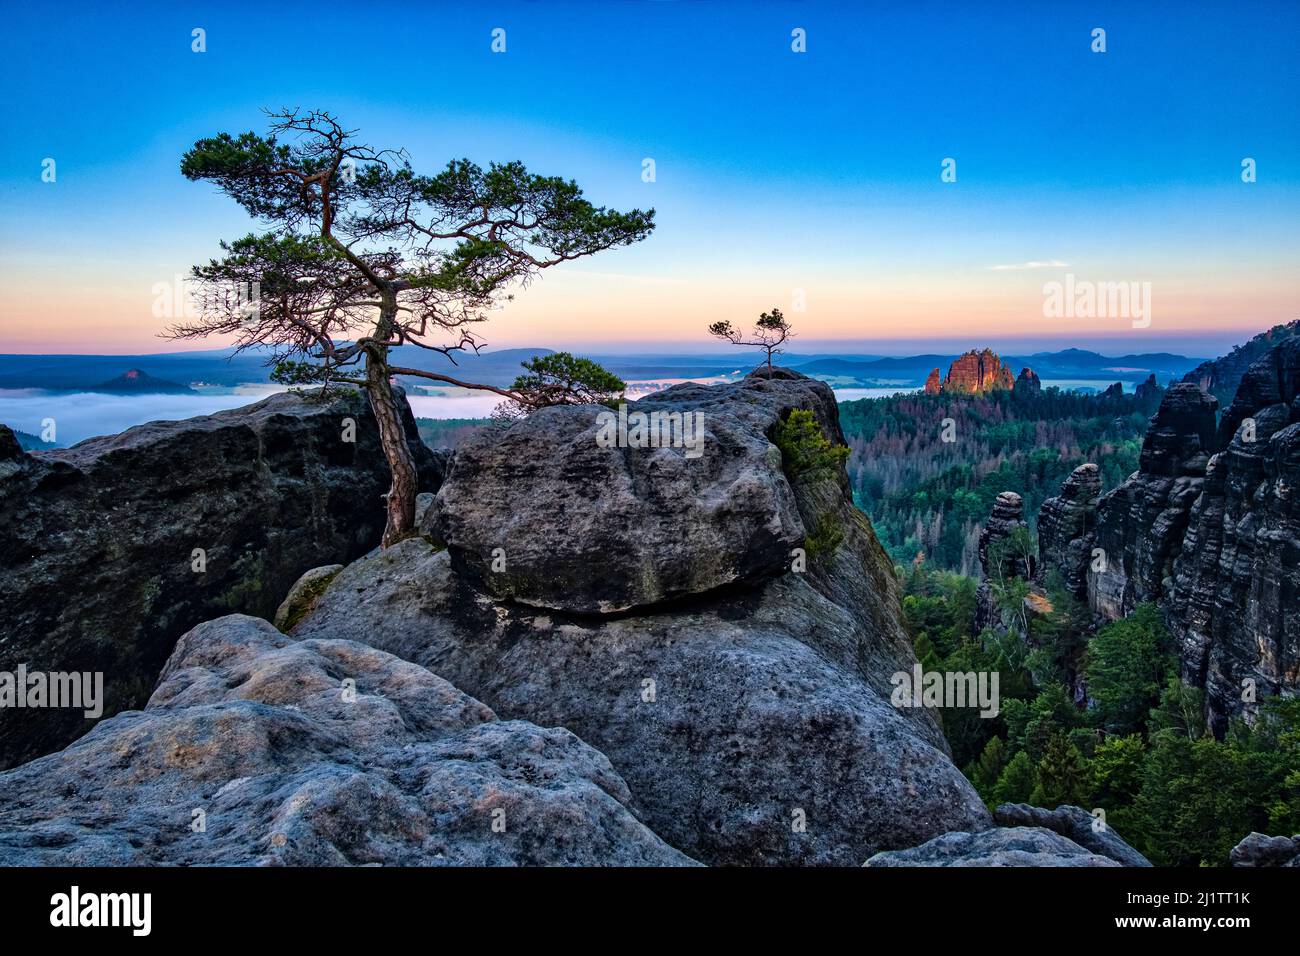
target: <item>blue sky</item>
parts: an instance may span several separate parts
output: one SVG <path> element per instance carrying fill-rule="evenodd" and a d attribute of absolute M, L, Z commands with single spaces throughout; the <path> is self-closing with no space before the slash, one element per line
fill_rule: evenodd
<path fill-rule="evenodd" d="M 126 11 L 77 3 L 12 8 L 0 44 L 0 72 L 9 95 L 0 130 L 0 351 L 157 351 L 175 347 L 157 340 L 149 290 L 255 226 L 231 201 L 178 175 L 179 155 L 199 136 L 264 127 L 261 107 L 329 108 L 376 146 L 406 146 L 417 168 L 434 170 L 453 157 L 525 161 L 532 169 L 575 177 L 598 204 L 657 207 L 659 228 L 649 241 L 554 271 L 494 319 L 485 336 L 495 345 L 708 347 L 700 329 L 715 317 L 742 321 L 803 288 L 809 309 L 796 320 L 805 346 L 857 342 L 867 351 L 908 351 L 920 339 L 1043 345 L 1115 340 L 1123 351 L 1235 339 L 1296 316 L 1300 214 L 1300 5 L 1291 3 L 1143 4 L 894 4 L 560 3 L 175 4 Z M 1042 282 L 1068 271 L 1090 278 L 1152 281 L 1159 320 L 1140 333 L 1119 322 L 1050 322 L 1041 316 Z M 1240 182 L 1240 161 L 1256 159 L 1259 182 Z M 57 183 L 40 182 L 42 158 L 57 160 Z M 957 160 L 958 182 L 940 182 L 940 162 Z M 806 29 L 807 53 L 792 53 L 790 31 Z M 1090 51 L 1092 28 L 1106 29 L 1106 53 Z M 506 29 L 506 53 L 491 53 L 491 30 Z M 207 52 L 191 52 L 192 28 L 206 30 Z M 656 160 L 656 182 L 641 181 L 643 158 Z M 996 269 L 1059 261 L 1063 267 Z"/>

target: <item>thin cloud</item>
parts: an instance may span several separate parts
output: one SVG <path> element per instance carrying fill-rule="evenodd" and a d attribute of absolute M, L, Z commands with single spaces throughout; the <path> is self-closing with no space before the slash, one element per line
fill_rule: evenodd
<path fill-rule="evenodd" d="M 989 269 L 995 271 L 1015 271 L 1051 268 L 1067 268 L 1069 264 L 1059 260 L 1032 261 L 1018 264 L 999 264 L 990 266 Z"/>

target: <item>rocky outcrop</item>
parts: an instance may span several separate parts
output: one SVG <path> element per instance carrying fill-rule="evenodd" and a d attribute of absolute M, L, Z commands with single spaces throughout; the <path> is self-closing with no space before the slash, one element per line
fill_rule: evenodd
<path fill-rule="evenodd" d="M 942 390 L 942 378 L 939 368 L 934 368 L 929 374 L 924 386 L 924 392 L 927 394 L 939 394 Z"/>
<path fill-rule="evenodd" d="M 1196 385 L 1216 398 L 1221 409 L 1227 409 L 1233 402 L 1240 382 L 1252 365 L 1282 343 L 1300 335 L 1300 319 L 1276 326 L 1254 337 L 1225 356 L 1205 362 L 1185 375 L 1182 381 Z"/>
<path fill-rule="evenodd" d="M 828 439 L 841 442 L 834 396 L 825 385 L 779 369 L 726 386 L 680 385 L 628 409 L 705 413 L 706 439 L 700 459 L 675 448 L 599 448 L 592 427 L 595 408 L 556 409 L 511 425 L 505 434 L 475 436 L 461 447 L 434 504 L 448 549 L 415 538 L 351 564 L 331 585 L 293 635 L 355 639 L 426 666 L 507 717 L 567 728 L 603 752 L 630 786 L 632 809 L 664 840 L 698 860 L 718 864 L 857 864 L 877 850 L 914 845 L 948 830 L 988 827 L 988 811 L 949 759 L 936 721 L 927 710 L 891 706 L 891 676 L 916 662 L 901 620 L 892 568 L 864 516 L 853 507 L 842 467 L 815 476 L 786 473 L 779 450 L 765 439 L 792 408 L 810 409 Z M 554 580 L 542 575 L 547 528 L 577 540 L 552 542 L 560 555 Z M 682 558 L 701 556 L 700 570 L 668 567 L 654 551 L 661 546 Z M 479 556 L 488 543 L 503 548 L 505 579 Z M 730 512 L 737 506 L 768 530 L 739 527 Z M 526 450 L 538 467 L 506 461 Z M 719 554 L 706 557 L 691 537 L 708 543 Z M 664 513 L 654 514 L 634 497 L 657 503 Z M 690 501 L 663 493 L 678 488 Z"/>
<path fill-rule="evenodd" d="M 952 362 L 946 375 L 935 390 L 943 393 L 977 394 L 995 390 L 1009 390 L 1015 388 L 1016 378 L 1010 367 L 992 350 L 987 348 L 982 351 L 973 350 L 965 353 Z M 937 379 L 937 368 L 927 382 L 926 391 L 931 392 L 931 383 Z"/>
<path fill-rule="evenodd" d="M 1165 390 L 1157 382 L 1156 376 L 1153 372 L 1144 382 L 1138 383 L 1135 387 L 1135 397 L 1141 407 L 1157 408 Z"/>
<path fill-rule="evenodd" d="M 1032 555 L 1011 553 L 1004 544 L 1021 528 L 1028 534 L 1028 527 L 1023 517 L 1023 500 L 1017 492 L 1004 491 L 996 497 L 990 516 L 979 536 L 979 559 L 983 578 L 977 590 L 976 614 L 974 624 L 976 634 L 985 628 L 997 626 L 999 615 L 995 600 L 994 583 L 1014 577 L 1030 580 L 1035 576 L 1036 563 Z"/>
<path fill-rule="evenodd" d="M 1176 645 L 1183 681 L 1205 690 L 1208 726 L 1221 735 L 1236 714 L 1252 720 L 1263 698 L 1300 689 L 1300 571 L 1300 507 L 1295 490 L 1300 483 L 1300 338 L 1288 338 L 1259 359 L 1241 378 L 1234 401 L 1216 424 L 1217 399 L 1190 382 L 1170 385 L 1146 435 L 1136 474 L 1099 500 L 1094 547 L 1101 549 L 1105 570 L 1087 569 L 1088 594 L 1093 610 L 1106 620 L 1127 616 L 1138 602 L 1159 601 Z M 1071 570 L 1078 556 L 1061 547 L 1059 498 L 1045 506 L 1039 529 L 1047 564 Z"/>
<path fill-rule="evenodd" d="M 1300 867 L 1300 833 L 1292 837 L 1272 836 L 1257 832 L 1252 832 L 1230 851 L 1230 864 L 1235 867 Z"/>
<path fill-rule="evenodd" d="M 58 450 L 25 454 L 17 451 L 8 429 L 0 429 L 0 605 L 5 609 L 5 639 L 0 644 L 0 671 L 103 672 L 104 715 L 143 705 L 178 636 L 202 620 L 236 610 L 270 618 L 293 581 L 307 568 L 354 559 L 378 543 L 385 518 L 381 500 L 390 481 L 368 406 L 362 396 L 348 391 L 323 404 L 298 394 L 280 393 L 248 407 L 179 422 L 155 422 Z M 5 709 L 0 712 L 0 767 L 8 767 L 66 744 L 90 728 L 81 709 Z M 405 427 L 426 488 L 436 488 L 437 470 L 407 410 Z"/>
<path fill-rule="evenodd" d="M 1002 804 L 994 813 L 995 827 L 977 832 L 952 832 L 910 849 L 880 853 L 868 859 L 865 865 L 873 867 L 1151 867 L 1150 862 L 1118 836 L 1112 829 L 1098 823 L 1088 812 L 1077 806 L 1062 806 L 1052 810 L 1021 804 Z"/>
<path fill-rule="evenodd" d="M 1041 393 L 1042 387 L 1039 376 L 1030 368 L 1024 366 L 1015 381 L 1013 388 L 1015 396 L 1019 398 L 1033 398 Z"/>
<path fill-rule="evenodd" d="M 1120 863 L 1108 857 L 1091 852 L 1052 830 L 1040 827 L 998 827 L 976 832 L 950 832 L 911 849 L 878 853 L 865 861 L 867 867 L 1120 867 Z"/>
<path fill-rule="evenodd" d="M 606 613 L 648 606 L 744 581 L 754 582 L 786 572 L 807 533 L 778 449 L 768 440 L 779 419 L 793 408 L 812 408 L 825 434 L 843 445 L 833 394 L 808 379 L 780 378 L 752 377 L 742 384 L 712 387 L 688 383 L 625 406 L 618 414 L 598 406 L 544 408 L 511 427 L 461 445 L 436 501 L 436 535 L 449 546 L 456 569 L 473 577 L 492 595 L 544 608 L 577 613 Z M 612 424 L 627 436 L 626 447 L 608 447 L 602 432 Z M 636 447 L 637 427 L 656 440 L 653 447 Z"/>
<path fill-rule="evenodd" d="M 1173 590 L 1166 603 L 1168 622 L 1179 651 L 1184 680 L 1205 689 L 1210 727 L 1221 734 L 1231 717 L 1241 713 L 1251 720 L 1265 696 L 1300 690 L 1300 514 L 1300 339 L 1290 339 L 1252 366 L 1242 380 L 1235 401 L 1221 419 L 1218 440 L 1223 449 L 1211 459 L 1202 492 L 1190 514 L 1186 536 L 1173 571 Z"/>
<path fill-rule="evenodd" d="M 1039 563 L 1036 582 L 1041 586 L 1053 572 L 1059 574 L 1065 590 L 1079 599 L 1086 597 L 1088 568 L 1092 561 L 1098 499 L 1101 492 L 1100 470 L 1096 464 L 1087 463 L 1077 467 L 1064 482 L 1059 496 L 1047 499 L 1041 507 L 1038 520 L 1038 541 Z"/>
<path fill-rule="evenodd" d="M 490 709 L 424 669 L 359 643 L 326 639 L 294 642 L 260 619 L 233 615 L 202 624 L 180 639 L 146 708 L 106 719 L 71 747 L 0 775 L 0 864 L 7 865 L 679 865 L 693 862 L 651 833 L 629 809 L 629 790 L 605 757 L 565 730 L 499 719 Z"/>
<path fill-rule="evenodd" d="M 995 822 L 1001 827 L 1042 827 L 1064 836 L 1090 852 L 1109 858 L 1126 867 L 1150 867 L 1151 863 L 1121 838 L 1114 830 L 1081 807 L 1066 805 L 1050 810 L 1025 804 L 1001 804 L 994 813 Z"/>
<path fill-rule="evenodd" d="M 1209 455 L 1215 444 L 1215 417 L 1217 402 L 1193 385 L 1178 383 L 1168 388 L 1156 414 L 1152 419 L 1139 457 L 1139 471 L 1099 500 L 1095 544 L 1102 552 L 1097 563 L 1088 567 L 1087 581 L 1089 601 L 1095 613 L 1109 620 L 1127 616 L 1138 603 L 1160 599 L 1179 553 L 1193 506 L 1204 482 Z"/>

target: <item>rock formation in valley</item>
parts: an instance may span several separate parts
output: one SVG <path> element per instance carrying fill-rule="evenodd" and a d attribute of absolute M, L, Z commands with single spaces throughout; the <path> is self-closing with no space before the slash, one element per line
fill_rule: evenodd
<path fill-rule="evenodd" d="M 1009 366 L 991 349 L 986 348 L 982 351 L 970 351 L 960 356 L 950 364 L 947 376 L 940 380 L 937 367 L 930 373 L 925 386 L 925 392 L 933 394 L 942 393 L 977 394 L 995 390 L 1012 390 L 1016 383 L 1016 377 Z"/>
<path fill-rule="evenodd" d="M 1233 402 L 1216 426 L 1217 400 L 1190 382 L 1170 385 L 1150 426 L 1141 453 L 1139 471 L 1092 506 L 1093 483 L 1083 492 L 1078 469 L 1064 485 L 1061 496 L 1045 502 L 1039 521 L 1039 548 L 1044 570 L 1058 570 L 1070 588 L 1084 568 L 1091 607 L 1105 621 L 1127 616 L 1140 601 L 1158 601 L 1174 640 L 1184 681 L 1206 690 L 1207 724 L 1221 735 L 1234 715 L 1253 716 L 1264 697 L 1300 690 L 1300 550 L 1300 510 L 1295 489 L 1300 485 L 1300 338 L 1289 338 L 1256 361 L 1243 376 Z M 1102 549 L 1106 569 L 1094 570 L 1087 557 L 1094 547 Z"/>
<path fill-rule="evenodd" d="M 1183 547 L 1173 569 L 1173 589 L 1165 603 L 1170 628 L 1179 649 L 1184 680 L 1205 688 L 1211 727 L 1222 733 L 1230 717 L 1242 712 L 1251 717 L 1263 697 L 1300 690 L 1300 494 L 1300 339 L 1292 338 L 1268 353 L 1245 373 L 1235 399 L 1220 421 L 1217 453 L 1209 461 L 1203 491 L 1192 510 Z"/>
<path fill-rule="evenodd" d="M 1041 393 L 1042 387 L 1040 377 L 1030 368 L 1024 366 L 1015 381 L 1013 388 L 1014 394 L 1020 398 L 1033 398 Z"/>
<path fill-rule="evenodd" d="M 1049 571 L 1060 572 L 1062 584 L 1069 593 L 1081 599 L 1087 595 L 1087 572 L 1092 560 L 1097 503 L 1102 487 L 1099 467 L 1091 462 L 1077 467 L 1064 482 L 1059 496 L 1047 499 L 1041 507 L 1038 520 L 1038 539 L 1039 561 L 1036 580 L 1040 586 L 1045 585 Z"/>
<path fill-rule="evenodd" d="M 144 704 L 178 636 L 212 615 L 241 611 L 269 617 L 298 575 L 312 566 L 350 560 L 373 548 L 382 532 L 388 475 L 366 402 L 357 394 L 346 391 L 324 405 L 297 394 L 281 393 L 248 407 L 179 422 L 154 422 L 64 449 L 24 454 L 7 428 L 0 429 L 0 602 L 6 613 L 6 639 L 0 643 L 0 670 L 104 672 L 105 715 Z M 64 746 L 91 726 L 79 710 L 6 708 L 0 715 L 0 768 Z M 407 434 L 427 488 L 435 488 L 439 463 L 421 443 L 408 411 Z"/>
<path fill-rule="evenodd" d="M 994 590 L 995 583 L 1015 576 L 1030 581 L 1035 577 L 1035 561 L 1031 555 L 1003 554 L 999 556 L 1007 541 L 1021 528 L 1028 534 L 1028 528 L 1023 516 L 1023 500 L 1017 492 L 1004 491 L 996 497 L 990 516 L 980 534 L 978 551 L 982 577 L 977 593 L 974 629 L 977 634 L 985 628 L 997 626 L 999 619 Z"/>
<path fill-rule="evenodd" d="M 1138 383 L 1135 387 L 1135 396 L 1143 407 L 1157 407 L 1165 390 L 1158 383 L 1154 372 L 1144 382 Z"/>
<path fill-rule="evenodd" d="M 1230 864 L 1235 867 L 1289 867 L 1300 868 L 1300 833 L 1291 837 L 1271 836 L 1253 831 L 1230 852 Z"/>

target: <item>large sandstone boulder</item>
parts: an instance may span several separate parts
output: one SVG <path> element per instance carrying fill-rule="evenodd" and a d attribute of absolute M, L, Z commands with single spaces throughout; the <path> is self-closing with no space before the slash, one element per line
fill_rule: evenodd
<path fill-rule="evenodd" d="M 250 406 L 178 422 L 154 422 L 64 449 L 23 454 L 0 425 L 0 605 L 5 613 L 4 641 L 0 641 L 0 671 L 103 672 L 106 715 L 144 704 L 178 636 L 200 621 L 235 610 L 270 618 L 296 578 L 308 568 L 351 560 L 377 545 L 385 518 L 382 499 L 390 481 L 368 405 L 359 394 L 346 390 L 323 404 L 300 394 L 281 393 Z M 5 709 L 0 712 L 0 769 L 63 746 L 90 728 L 80 709 Z M 428 491 L 437 487 L 437 463 L 419 441 L 413 417 L 405 410 L 407 437 Z M 346 420 L 355 422 L 355 442 L 344 441 Z"/>
<path fill-rule="evenodd" d="M 500 715 L 567 727 L 605 753 L 633 791 L 633 806 L 656 833 L 681 850 L 708 863 L 855 864 L 877 849 L 912 845 L 945 830 L 987 826 L 987 810 L 945 753 L 945 744 L 924 711 L 897 711 L 889 704 L 888 676 L 912 665 L 906 651 L 879 643 L 848 610 L 829 599 L 805 578 L 791 574 L 746 593 L 700 599 L 687 607 L 640 616 L 576 617 L 494 601 L 455 572 L 448 555 L 416 538 L 355 563 L 341 574 L 294 635 L 333 634 L 368 643 L 424 665 L 489 703 Z"/>
<path fill-rule="evenodd" d="M 460 446 L 435 501 L 437 536 L 446 542 L 458 569 L 475 577 L 492 595 L 541 607 L 580 613 L 606 613 L 649 605 L 780 574 L 790 566 L 792 549 L 802 544 L 806 533 L 778 448 L 769 440 L 780 418 L 794 408 L 815 408 L 828 435 L 842 444 L 833 394 L 824 384 L 778 369 L 725 386 L 679 385 L 625 406 L 630 423 L 640 416 L 685 427 L 688 439 L 698 423 L 703 430 L 700 447 L 607 447 L 600 442 L 602 417 L 613 414 L 600 406 L 544 408 L 506 428 L 485 430 Z"/>
<path fill-rule="evenodd" d="M 71 747 L 0 775 L 0 864 L 9 865 L 679 865 L 693 862 L 657 838 L 630 812 L 628 788 L 603 756 L 563 729 L 546 729 L 521 721 L 499 721 L 489 708 L 419 666 L 354 642 L 322 639 L 295 643 L 258 618 L 233 615 L 202 624 L 181 638 L 148 705 L 102 722 Z"/>
<path fill-rule="evenodd" d="M 856 865 L 876 850 L 915 845 L 948 830 L 986 828 L 990 814 L 951 760 L 937 722 L 927 710 L 891 707 L 891 677 L 916 662 L 901 620 L 893 571 L 866 518 L 853 507 L 842 468 L 814 479 L 787 474 L 766 436 L 784 410 L 808 408 L 831 440 L 841 441 L 833 395 L 826 386 L 779 369 L 732 386 L 677 386 L 635 406 L 705 411 L 708 433 L 703 459 L 685 459 L 682 448 L 594 450 L 591 409 L 552 409 L 544 419 L 559 441 L 526 447 L 461 447 L 438 500 L 448 551 L 420 537 L 368 556 L 341 573 L 294 632 L 297 637 L 335 636 L 362 641 L 426 666 L 509 717 L 566 727 L 605 753 L 630 787 L 633 808 L 666 841 L 700 861 L 725 864 L 786 863 Z M 483 560 L 494 542 L 506 550 L 506 577 L 494 578 Z M 607 503 L 584 475 L 589 467 L 614 484 Z M 555 577 L 546 577 L 548 546 L 560 551 Z M 662 494 L 658 483 L 714 505 Z M 475 462 L 488 470 L 484 483 L 475 482 Z M 528 425 L 519 434 L 544 439 Z M 719 553 L 703 555 L 700 541 Z"/>

